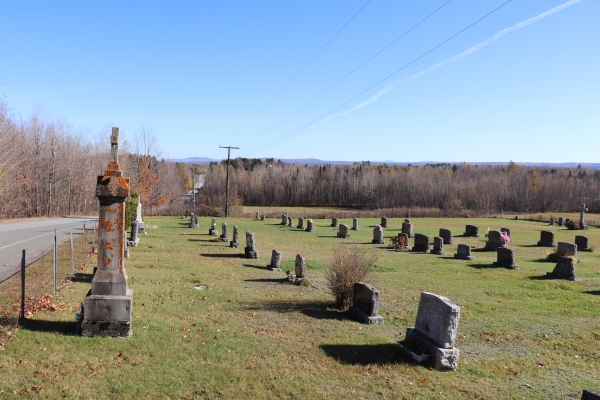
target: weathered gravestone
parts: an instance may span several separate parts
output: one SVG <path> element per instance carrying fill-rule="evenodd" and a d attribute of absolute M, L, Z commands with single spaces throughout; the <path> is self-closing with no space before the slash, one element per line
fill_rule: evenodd
<path fill-rule="evenodd" d="M 349 229 L 347 225 L 345 224 L 340 224 L 339 227 L 339 229 L 337 233 L 337 237 L 340 238 L 350 238 Z"/>
<path fill-rule="evenodd" d="M 403 233 L 398 233 L 398 242 L 399 244 L 403 243 L 404 245 L 404 250 L 411 250 L 412 248 L 409 243 L 409 238 L 407 234 Z"/>
<path fill-rule="evenodd" d="M 497 261 L 493 263 L 493 265 L 507 268 L 512 269 L 519 269 L 519 266 L 515 264 L 514 253 L 514 249 L 504 248 L 501 247 L 497 249 Z"/>
<path fill-rule="evenodd" d="M 209 235 L 214 236 L 219 236 L 218 231 L 216 228 L 216 218 L 212 218 L 211 226 L 209 230 Z"/>
<path fill-rule="evenodd" d="M 439 238 L 440 236 L 443 240 L 443 244 L 453 244 L 453 234 L 451 230 L 443 228 L 440 228 L 439 231 Z"/>
<path fill-rule="evenodd" d="M 338 219 L 334 217 L 332 217 L 332 219 L 331 226 L 334 227 L 338 227 Z"/>
<path fill-rule="evenodd" d="M 401 232 L 408 235 L 409 238 L 413 238 L 414 237 L 413 228 L 413 224 L 409 222 L 403 222 L 402 225 Z"/>
<path fill-rule="evenodd" d="M 511 230 L 508 228 L 502 228 L 501 227 L 500 232 L 506 232 L 507 235 L 510 239 L 511 234 Z"/>
<path fill-rule="evenodd" d="M 564 223 L 567 227 L 571 221 L 569 218 L 566 218 Z"/>
<path fill-rule="evenodd" d="M 471 237 L 479 237 L 478 228 L 479 230 L 478 226 L 472 225 L 466 225 L 464 236 Z"/>
<path fill-rule="evenodd" d="M 234 227 L 233 235 L 233 239 L 230 243 L 230 247 L 233 248 L 238 248 L 239 244 L 238 240 L 239 234 L 239 228 L 236 224 Z"/>
<path fill-rule="evenodd" d="M 220 236 L 220 237 L 223 242 L 229 242 L 228 233 L 228 224 L 225 222 L 223 222 L 222 225 L 222 233 Z"/>
<path fill-rule="evenodd" d="M 564 218 L 560 217 L 558 219 L 558 226 L 561 227 L 563 226 L 563 219 Z"/>
<path fill-rule="evenodd" d="M 465 244 L 458 244 L 457 251 L 457 253 L 453 255 L 455 259 L 472 260 L 475 258 L 471 255 L 471 248 L 469 245 Z"/>
<path fill-rule="evenodd" d="M 258 259 L 259 257 L 255 242 L 254 233 L 251 231 L 246 231 L 246 241 L 245 254 L 247 258 L 254 259 Z"/>
<path fill-rule="evenodd" d="M 566 242 L 558 242 L 557 246 L 557 250 L 556 252 L 558 256 L 568 256 L 566 257 L 576 256 L 578 248 L 576 244 L 574 244 Z"/>
<path fill-rule="evenodd" d="M 258 211 L 256 213 L 256 219 L 259 219 L 260 217 L 260 215 Z"/>
<path fill-rule="evenodd" d="M 385 217 L 381 217 L 381 224 L 380 224 L 383 228 L 387 228 L 388 226 L 387 222 L 387 218 Z"/>
<path fill-rule="evenodd" d="M 300 217 L 298 220 L 298 223 L 297 228 L 300 229 L 305 229 L 304 224 L 304 218 Z"/>
<path fill-rule="evenodd" d="M 285 225 L 283 226 L 287 225 L 288 219 L 287 220 L 287 215 L 282 215 L 282 220 L 281 225 Z"/>
<path fill-rule="evenodd" d="M 353 304 L 350 308 L 350 312 L 356 321 L 370 325 L 375 324 L 380 325 L 384 325 L 384 318 L 380 315 L 378 311 L 380 300 L 380 291 L 370 284 L 359 282 L 354 284 Z"/>
<path fill-rule="evenodd" d="M 384 244 L 383 231 L 381 227 L 379 226 L 380 227 L 375 226 L 373 230 L 373 236 L 372 243 L 375 244 Z"/>
<path fill-rule="evenodd" d="M 488 240 L 487 240 L 485 245 L 484 250 L 496 250 L 500 248 L 506 248 L 506 246 L 504 242 L 503 244 L 501 232 L 499 231 L 494 230 L 490 230 L 488 233 Z"/>
<path fill-rule="evenodd" d="M 585 203 L 581 203 L 580 208 L 577 210 L 580 211 L 580 216 L 579 225 L 581 229 L 588 229 L 589 227 L 585 222 L 585 212 L 589 210 L 585 207 Z"/>
<path fill-rule="evenodd" d="M 288 217 L 288 225 L 289 227 L 293 227 L 293 217 L 289 216 Z"/>
<path fill-rule="evenodd" d="M 422 234 L 420 234 L 416 233 L 414 239 L 414 245 L 412 249 L 413 252 L 419 252 L 430 253 L 430 240 L 429 236 Z"/>
<path fill-rule="evenodd" d="M 540 239 L 537 243 L 538 246 L 547 247 L 554 247 L 557 245 L 554 241 L 554 232 L 550 231 L 541 231 L 540 234 Z"/>
<path fill-rule="evenodd" d="M 434 237 L 434 241 L 433 250 L 431 250 L 431 253 L 437 255 L 445 255 L 445 251 L 443 249 L 443 238 L 439 237 Z"/>
<path fill-rule="evenodd" d="M 197 217 L 194 212 L 190 213 L 190 220 L 189 227 L 192 228 L 197 228 L 198 226 Z"/>
<path fill-rule="evenodd" d="M 190 217 L 190 211 L 186 209 L 184 213 L 184 216 L 186 219 Z"/>
<path fill-rule="evenodd" d="M 581 279 L 576 277 L 575 272 L 575 259 L 571 257 L 567 257 L 561 256 L 557 264 L 552 272 L 546 273 L 546 277 L 553 279 L 565 279 L 573 281 L 578 281 Z"/>
<path fill-rule="evenodd" d="M 305 254 L 297 254 L 295 261 L 295 271 L 296 279 L 306 279 L 307 277 L 307 266 L 306 259 L 304 255 Z"/>
<path fill-rule="evenodd" d="M 145 227 L 144 223 L 142 219 L 142 205 L 140 200 L 138 198 L 138 203 L 136 209 L 136 221 L 138 222 L 137 227 L 139 235 L 140 234 L 146 234 Z"/>
<path fill-rule="evenodd" d="M 313 223 L 312 219 L 308 219 L 307 222 L 307 226 L 305 230 L 307 232 L 312 232 L 314 231 L 313 227 Z"/>
<path fill-rule="evenodd" d="M 412 221 L 408 218 L 407 217 L 404 221 L 404 223 L 406 223 L 410 224 L 411 222 Z"/>
<path fill-rule="evenodd" d="M 589 241 L 588 237 L 584 236 L 577 235 L 576 237 L 575 235 L 575 242 L 578 251 L 591 251 L 591 249 L 589 246 Z"/>
<path fill-rule="evenodd" d="M 128 277 L 125 269 L 124 254 L 126 248 L 125 237 L 125 201 L 130 192 L 130 179 L 123 176 L 118 160 L 119 128 L 112 128 L 111 143 L 111 160 L 103 176 L 98 176 L 96 190 L 96 195 L 99 200 L 98 252 L 97 263 L 91 285 L 91 290 L 84 300 L 84 318 L 82 322 L 82 335 L 88 337 L 98 336 L 127 338 L 131 336 L 131 330 L 133 291 L 128 288 Z"/>
<path fill-rule="evenodd" d="M 553 217 L 552 216 L 549 220 L 549 225 L 552 226 L 555 224 L 555 218 Z"/>
<path fill-rule="evenodd" d="M 281 261 L 281 252 L 276 250 L 272 251 L 271 261 L 269 265 L 267 265 L 267 269 L 271 270 L 272 271 L 281 271 L 280 265 Z"/>
<path fill-rule="evenodd" d="M 138 222 L 139 221 L 136 220 L 132 221 L 131 230 L 131 235 L 127 242 L 127 246 L 130 247 L 137 247 L 137 244 L 138 246 L 140 240 L 138 236 Z"/>
<path fill-rule="evenodd" d="M 359 230 L 358 221 L 358 219 L 357 218 L 353 218 L 353 223 L 352 230 Z"/>
<path fill-rule="evenodd" d="M 433 293 L 422 292 L 418 309 L 415 327 L 407 329 L 406 337 L 404 341 L 398 343 L 404 349 L 409 350 L 417 348 L 424 349 L 427 355 L 426 359 L 433 363 L 435 369 L 443 371 L 457 369 L 460 350 L 454 347 L 460 315 L 460 307 L 447 298 Z M 413 359 L 417 360 L 418 355 L 414 354 Z"/>
<path fill-rule="evenodd" d="M 582 395 L 581 400 L 600 400 L 600 391 L 591 390 L 587 389 L 582 392 Z"/>

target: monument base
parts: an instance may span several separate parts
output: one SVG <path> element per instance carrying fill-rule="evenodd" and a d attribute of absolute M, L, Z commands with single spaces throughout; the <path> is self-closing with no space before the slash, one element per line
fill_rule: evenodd
<path fill-rule="evenodd" d="M 460 350 L 456 348 L 442 348 L 413 328 L 407 328 L 406 340 L 397 342 L 402 349 L 407 352 L 412 353 L 411 348 L 413 343 L 422 348 L 428 353 L 428 357 L 422 357 L 423 362 L 428 359 L 432 362 L 436 370 L 443 371 L 454 371 L 458 365 L 458 359 L 460 354 Z"/>
<path fill-rule="evenodd" d="M 214 236 L 218 236 L 218 231 L 214 229 L 210 229 L 209 231 L 209 235 Z"/>
<path fill-rule="evenodd" d="M 227 237 L 220 236 L 221 241 L 224 242 L 228 242 L 231 240 Z"/>
<path fill-rule="evenodd" d="M 469 256 L 458 254 L 454 254 L 454 258 L 456 259 L 469 260 L 474 260 L 474 258 L 473 256 Z"/>
<path fill-rule="evenodd" d="M 508 248 L 508 246 L 499 244 L 498 243 L 486 242 L 485 247 L 484 246 L 483 250 L 495 251 L 500 248 Z"/>
<path fill-rule="evenodd" d="M 495 261 L 497 262 L 493 262 L 494 267 L 495 266 L 502 267 L 509 269 L 519 270 L 519 266 L 515 264 L 512 264 L 499 262 Z"/>
<path fill-rule="evenodd" d="M 340 234 L 338 231 L 337 236 L 337 238 L 342 238 L 347 239 L 345 238 L 350 238 L 350 235 L 349 234 L 343 235 L 345 234 Z"/>
<path fill-rule="evenodd" d="M 428 248 L 425 248 L 413 246 L 412 250 L 410 251 L 417 252 L 425 253 L 429 253 L 432 251 Z"/>
<path fill-rule="evenodd" d="M 384 325 L 384 317 L 380 315 L 374 316 L 369 316 L 359 309 L 353 306 L 351 306 L 349 310 L 351 314 L 355 320 L 364 324 L 373 325 Z"/>
<path fill-rule="evenodd" d="M 281 268 L 277 267 L 274 267 L 270 265 L 269 264 L 266 268 L 271 271 L 281 271 Z"/>
<path fill-rule="evenodd" d="M 135 239 L 137 240 L 127 240 L 127 247 L 137 247 L 138 243 L 139 245 L 140 239 L 138 238 Z"/>
<path fill-rule="evenodd" d="M 230 247 L 233 248 L 238 248 L 239 244 L 239 242 L 237 242 L 231 241 L 230 243 Z"/>
<path fill-rule="evenodd" d="M 144 223 L 145 222 L 139 221 L 138 222 L 138 234 L 147 234 L 145 230 Z"/>
<path fill-rule="evenodd" d="M 82 336 L 87 337 L 106 337 L 129 338 L 132 333 L 131 327 L 132 313 L 133 289 L 127 289 L 127 295 L 94 295 L 88 294 L 84 300 L 84 317 L 81 328 Z"/>
<path fill-rule="evenodd" d="M 253 259 L 257 259 L 259 258 L 258 253 L 258 251 L 247 247 L 245 249 L 245 254 L 247 258 Z"/>

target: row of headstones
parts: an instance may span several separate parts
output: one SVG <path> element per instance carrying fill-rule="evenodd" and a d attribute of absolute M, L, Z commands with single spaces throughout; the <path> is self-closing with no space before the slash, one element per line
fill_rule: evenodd
<path fill-rule="evenodd" d="M 579 208 L 578 211 L 580 211 L 580 218 L 579 223 L 580 229 L 589 229 L 589 224 L 588 226 L 585 222 L 585 213 L 589 209 L 585 207 L 585 203 L 581 203 Z M 558 226 L 568 225 L 570 223 L 570 219 L 567 218 L 563 223 L 563 217 L 559 217 L 558 220 Z M 554 225 L 556 221 L 554 217 L 550 217 L 550 225 Z"/>
<path fill-rule="evenodd" d="M 307 278 L 307 265 L 306 258 L 304 254 L 297 254 L 295 260 L 295 279 L 303 279 Z M 282 255 L 280 251 L 276 250 L 272 250 L 271 261 L 266 267 L 268 270 L 275 271 L 281 271 L 281 261 Z"/>

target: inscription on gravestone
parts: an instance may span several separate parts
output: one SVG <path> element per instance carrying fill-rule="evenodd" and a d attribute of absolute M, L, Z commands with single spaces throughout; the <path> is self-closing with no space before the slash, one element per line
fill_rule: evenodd
<path fill-rule="evenodd" d="M 458 244 L 457 251 L 455 255 L 454 253 L 454 258 L 458 259 L 469 260 L 473 260 L 474 258 L 471 254 L 471 248 L 469 245 L 465 244 Z"/>

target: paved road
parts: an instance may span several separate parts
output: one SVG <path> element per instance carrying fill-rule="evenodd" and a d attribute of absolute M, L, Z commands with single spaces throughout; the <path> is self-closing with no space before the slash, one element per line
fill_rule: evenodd
<path fill-rule="evenodd" d="M 0 224 L 0 282 L 7 276 L 20 267 L 21 258 L 23 249 L 25 248 L 27 260 L 32 260 L 38 257 L 45 251 L 52 250 L 54 239 L 54 231 L 56 228 L 57 240 L 59 243 L 70 239 L 71 231 L 75 235 L 80 235 L 83 231 L 83 226 L 85 222 L 86 229 L 93 229 L 94 223 L 97 223 L 99 217 L 93 217 L 74 217 L 39 219 L 5 223 Z"/>

